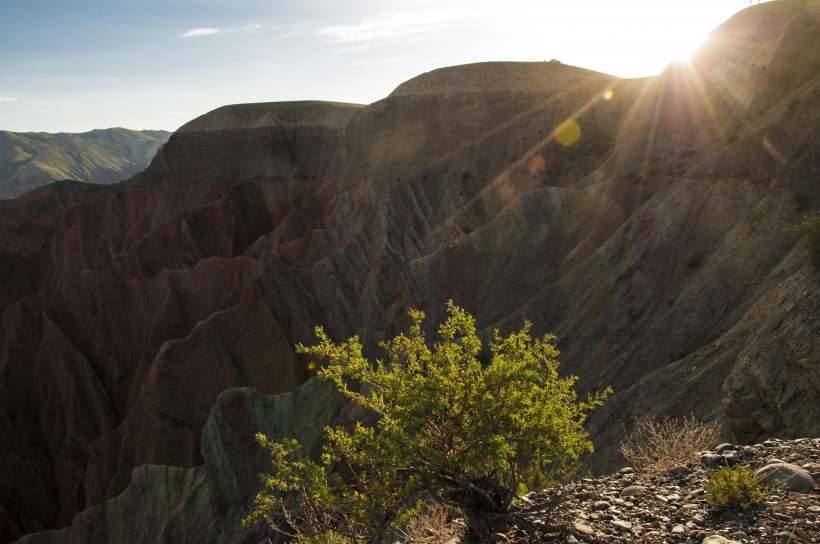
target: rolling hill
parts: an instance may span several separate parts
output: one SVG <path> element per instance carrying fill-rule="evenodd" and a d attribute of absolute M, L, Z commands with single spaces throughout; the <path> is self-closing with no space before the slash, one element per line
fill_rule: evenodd
<path fill-rule="evenodd" d="M 14 198 L 38 187 L 60 180 L 69 179 L 98 184 L 112 184 L 131 177 L 145 168 L 156 153 L 157 149 L 168 140 L 170 132 L 148 130 L 138 131 L 121 128 L 113 128 L 92 131 L 80 134 L 64 133 L 18 133 L 6 131 L 0 132 L 0 198 Z"/>

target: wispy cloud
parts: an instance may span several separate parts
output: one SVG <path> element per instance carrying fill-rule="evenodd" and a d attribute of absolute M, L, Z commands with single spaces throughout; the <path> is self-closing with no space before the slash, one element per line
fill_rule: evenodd
<path fill-rule="evenodd" d="M 239 27 L 226 29 L 214 28 L 195 28 L 187 31 L 180 35 L 180 37 L 198 37 L 219 34 L 224 34 L 240 32 L 245 32 L 255 30 L 261 28 L 261 25 L 257 24 L 252 24 Z"/>
<path fill-rule="evenodd" d="M 337 52 L 340 54 L 344 54 L 355 53 L 363 51 L 371 48 L 371 44 L 365 44 L 361 45 L 358 45 L 342 49 Z"/>
<path fill-rule="evenodd" d="M 318 30 L 319 35 L 329 37 L 338 42 L 357 42 L 399 37 L 423 33 L 448 27 L 454 22 L 470 17 L 468 15 L 442 10 L 412 13 L 395 13 L 376 16 L 367 18 L 355 24 L 325 27 Z"/>
<path fill-rule="evenodd" d="M 197 37 L 218 34 L 222 32 L 222 30 L 215 28 L 194 28 L 180 35 L 180 37 Z"/>
<path fill-rule="evenodd" d="M 0 103 L 4 103 L 15 102 L 18 100 L 16 98 L 1 96 L 0 97 Z"/>

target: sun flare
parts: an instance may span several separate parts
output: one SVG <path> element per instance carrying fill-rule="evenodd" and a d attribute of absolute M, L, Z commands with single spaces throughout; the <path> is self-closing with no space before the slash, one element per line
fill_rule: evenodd
<path fill-rule="evenodd" d="M 671 38 L 667 44 L 670 62 L 689 62 L 693 56 L 703 45 L 706 40 L 706 35 L 685 35 L 681 32 L 679 35 Z"/>

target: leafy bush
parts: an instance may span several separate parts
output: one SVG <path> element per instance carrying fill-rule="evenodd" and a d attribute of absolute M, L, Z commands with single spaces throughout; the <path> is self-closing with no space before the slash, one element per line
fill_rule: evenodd
<path fill-rule="evenodd" d="M 573 386 L 577 377 L 559 377 L 553 336 L 531 339 L 529 325 L 503 339 L 496 330 L 490 348 L 492 359 L 486 367 L 477 359 L 482 347 L 471 315 L 449 303 L 449 317 L 438 329 L 441 340 L 429 348 L 422 330 L 423 312 L 410 311 L 413 322 L 408 337 L 402 334 L 382 344 L 389 360 L 372 363 L 365 358 L 357 336 L 341 344 L 335 344 L 317 327 L 318 346 L 299 346 L 297 351 L 329 361 L 318 375 L 337 384 L 343 393 L 379 417 L 374 428 L 358 424 L 350 431 L 340 427 L 325 429 L 326 443 L 320 464 L 302 457 L 297 441 L 270 442 L 260 434 L 257 439 L 271 453 L 272 471 L 263 477 L 263 488 L 256 498 L 256 511 L 245 520 L 246 525 L 265 519 L 275 530 L 310 539 L 332 531 L 357 541 L 382 542 L 420 515 L 426 502 L 458 508 L 467 525 L 467 538 L 484 542 L 495 528 L 513 524 L 532 529 L 511 507 L 520 482 L 534 481 L 546 471 L 551 479 L 559 479 L 577 471 L 579 454 L 593 449 L 582 424 L 590 411 L 602 403 L 609 390 L 578 403 Z M 350 383 L 365 384 L 360 390 Z"/>
<path fill-rule="evenodd" d="M 788 232 L 800 234 L 799 242 L 807 248 L 816 267 L 820 268 L 820 217 L 815 212 L 800 222 L 787 229 Z"/>
<path fill-rule="evenodd" d="M 714 471 L 711 475 L 705 489 L 708 502 L 713 505 L 725 508 L 733 508 L 746 509 L 762 501 L 770 492 L 768 487 L 755 477 L 753 471 L 741 465 L 731 467 L 724 467 Z"/>
<path fill-rule="evenodd" d="M 635 469 L 642 472 L 653 473 L 665 472 L 677 466 L 685 464 L 694 458 L 701 451 L 706 450 L 718 437 L 718 427 L 714 424 L 706 425 L 699 422 L 693 416 L 679 420 L 666 417 L 661 420 L 651 417 L 644 418 L 637 420 L 632 432 L 621 442 L 619 450 Z"/>

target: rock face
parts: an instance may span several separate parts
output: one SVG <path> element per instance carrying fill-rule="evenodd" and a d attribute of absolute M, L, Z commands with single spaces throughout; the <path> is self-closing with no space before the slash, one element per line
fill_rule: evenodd
<path fill-rule="evenodd" d="M 210 461 L 206 424 L 217 399 L 232 398 L 231 388 L 253 387 L 265 395 L 291 391 L 315 372 L 292 348 L 312 341 L 313 326 L 321 324 L 336 341 L 359 333 L 367 350 L 407 326 L 409 307 L 422 307 L 435 324 L 450 298 L 476 316 L 483 334 L 520 327 L 524 318 L 559 336 L 563 371 L 579 375 L 582 390 L 612 386 L 616 392 L 588 426 L 599 450 L 590 462 L 593 469 L 616 466 L 623 424 L 644 413 L 720 420 L 728 440 L 750 442 L 769 436 L 820 435 L 820 292 L 817 272 L 786 227 L 820 206 L 818 134 L 820 114 L 817 70 L 797 69 L 820 61 L 819 3 L 792 0 L 755 5 L 720 28 L 691 68 L 671 67 L 656 79 L 624 80 L 556 63 L 491 63 L 443 69 L 419 76 L 371 106 L 304 102 L 228 106 L 202 116 L 176 131 L 145 172 L 115 187 L 61 181 L 0 205 L 0 543 L 40 530 L 67 527 L 82 510 L 89 531 L 148 497 L 155 480 L 172 503 L 200 505 L 196 487 Z M 188 534 L 241 542 L 240 532 Z M 167 528 L 159 521 L 139 535 L 149 542 Z"/>
<path fill-rule="evenodd" d="M 0 198 L 14 198 L 36 188 L 59 180 L 74 179 L 96 184 L 110 184 L 124 180 L 143 170 L 155 155 L 159 147 L 169 139 L 170 132 L 149 130 L 138 131 L 121 128 L 112 128 L 77 134 L 67 133 L 17 133 L 6 131 L 0 132 Z"/>
<path fill-rule="evenodd" d="M 202 442 L 203 465 L 192 469 L 155 465 L 143 465 L 133 470 L 131 482 L 120 495 L 77 516 L 70 528 L 30 535 L 19 542 L 29 544 L 44 543 L 172 542 L 179 543 L 208 541 L 216 543 L 243 542 L 261 542 L 266 531 L 262 526 L 244 529 L 240 522 L 253 508 L 254 495 L 247 492 L 257 487 L 259 474 L 267 469 L 269 460 L 253 437 L 259 431 L 274 439 L 296 437 L 304 447 L 307 455 L 319 455 L 322 426 L 332 424 L 343 405 L 343 397 L 328 383 L 313 379 L 290 393 L 273 396 L 264 395 L 251 388 L 230 389 L 219 396 L 203 429 Z"/>

